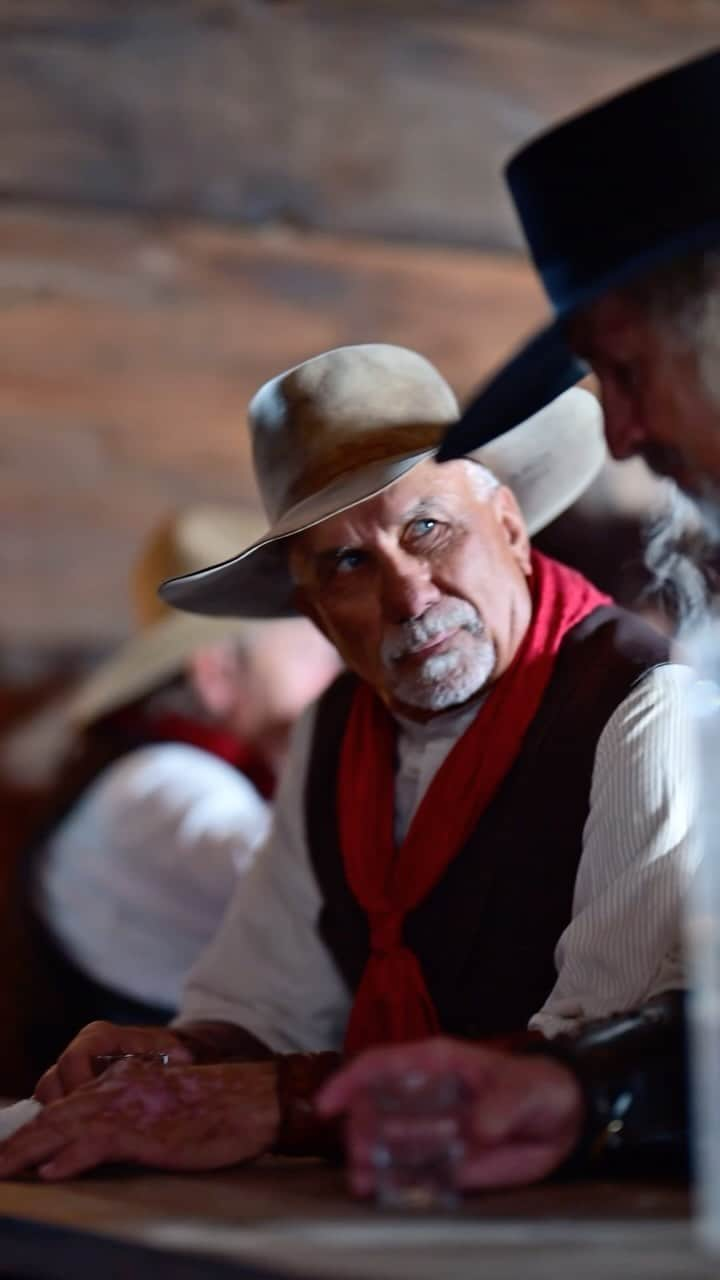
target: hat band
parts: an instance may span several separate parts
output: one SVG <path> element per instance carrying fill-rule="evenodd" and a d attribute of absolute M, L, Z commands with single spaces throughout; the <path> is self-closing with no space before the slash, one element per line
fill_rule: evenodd
<path fill-rule="evenodd" d="M 561 314 L 578 307 L 598 294 L 623 283 L 658 264 L 682 254 L 709 248 L 720 245 L 720 215 L 702 223 L 675 230 L 660 230 L 650 239 L 647 230 L 637 229 L 635 240 L 629 236 L 624 244 L 613 244 L 614 254 L 605 260 L 568 256 L 535 260 L 545 289 L 556 311 Z"/>
<path fill-rule="evenodd" d="M 283 512 L 315 495 L 337 481 L 375 463 L 384 462 L 390 463 L 407 456 L 436 448 L 446 427 L 450 424 L 449 420 L 441 422 L 395 425 L 386 436 L 380 431 L 372 431 L 361 437 L 351 436 L 337 442 L 298 474 L 286 490 Z M 392 445 L 392 453 L 387 449 Z"/>

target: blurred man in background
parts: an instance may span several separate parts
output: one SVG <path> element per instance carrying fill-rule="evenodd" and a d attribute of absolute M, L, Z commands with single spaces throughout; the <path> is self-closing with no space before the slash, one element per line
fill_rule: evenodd
<path fill-rule="evenodd" d="M 336 653 L 315 628 L 300 618 L 257 623 L 192 617 L 172 611 L 157 598 L 156 586 L 163 578 L 202 567 L 209 557 L 228 558 L 240 542 L 259 533 L 259 521 L 224 508 L 204 505 L 187 509 L 162 523 L 148 539 L 132 577 L 138 632 L 63 702 L 62 715 L 77 734 L 50 803 L 50 812 L 21 869 L 33 940 L 33 964 L 23 975 L 33 1061 L 42 1070 L 80 1026 L 97 1017 L 136 1022 L 168 1021 L 178 1007 L 186 973 L 218 927 L 239 876 L 248 869 L 271 824 L 270 801 L 295 719 L 340 670 Z"/>

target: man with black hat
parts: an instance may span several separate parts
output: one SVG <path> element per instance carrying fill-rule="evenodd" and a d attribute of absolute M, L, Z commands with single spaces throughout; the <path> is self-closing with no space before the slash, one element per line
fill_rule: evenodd
<path fill-rule="evenodd" d="M 28 948 L 16 962 L 32 966 L 32 1001 L 17 993 L 17 1032 L 32 1048 L 35 1081 L 81 1027 L 97 1017 L 139 1023 L 167 1021 L 178 1009 L 185 976 L 219 927 L 231 893 L 265 839 L 272 817 L 268 802 L 286 755 L 292 724 L 339 672 L 337 653 L 306 619 L 259 622 L 202 618 L 177 612 L 157 599 L 157 581 L 201 567 L 210 558 L 222 559 L 261 531 L 260 519 L 227 507 L 200 502 L 163 518 L 143 545 L 131 579 L 138 627 L 133 635 L 57 703 L 58 738 L 65 752 L 45 815 L 24 857 L 20 896 Z"/>
<path fill-rule="evenodd" d="M 509 163 L 505 174 L 536 266 L 555 310 L 555 318 L 491 377 L 446 436 L 439 458 L 452 459 L 497 438 L 593 369 L 601 385 L 607 439 L 617 459 L 640 453 L 654 470 L 667 475 L 707 506 L 717 522 L 720 470 L 720 170 L 712 146 L 720 101 L 720 51 L 713 50 L 558 125 L 525 146 Z M 326 1115 L 349 1111 L 351 1177 L 361 1193 L 373 1182 L 361 1128 L 353 1125 L 356 1101 L 377 1076 L 414 1069 L 462 1073 L 475 1090 L 474 1130 L 462 1176 L 469 1186 L 484 1186 L 530 1181 L 552 1171 L 573 1149 L 581 1157 L 614 1150 L 621 1154 L 683 1148 L 685 1135 L 683 1001 L 665 996 L 629 1016 L 593 1023 L 573 1038 L 559 1037 L 535 1058 L 504 1055 L 447 1040 L 377 1051 L 356 1062 L 329 1086 L 320 1102 Z"/>
<path fill-rule="evenodd" d="M 672 476 L 683 487 L 700 497 L 720 481 L 720 343 L 717 319 L 720 305 L 720 169 L 709 146 L 720 102 L 720 51 L 715 50 L 632 89 L 548 131 L 524 147 L 507 165 L 507 180 L 537 269 L 555 310 L 555 319 L 531 339 L 484 385 L 447 436 L 440 457 L 451 459 L 498 436 L 581 378 L 591 365 L 601 383 L 607 439 L 616 458 L 640 453 L 656 471 Z"/>

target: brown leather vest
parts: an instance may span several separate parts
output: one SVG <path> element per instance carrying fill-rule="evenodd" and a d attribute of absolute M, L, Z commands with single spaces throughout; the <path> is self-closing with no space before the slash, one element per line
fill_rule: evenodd
<path fill-rule="evenodd" d="M 461 1036 L 484 1036 L 521 1029 L 545 1001 L 556 980 L 553 949 L 570 920 L 573 891 L 589 807 L 593 767 L 598 739 L 615 709 L 649 668 L 668 660 L 668 642 L 639 619 L 619 608 L 599 608 L 565 636 L 550 684 L 514 764 L 472 834 L 429 895 L 406 918 L 403 937 L 419 959 L 444 1031 Z M 340 749 L 356 680 L 345 674 L 324 694 L 318 709 L 306 787 L 306 823 L 311 857 L 324 902 L 317 927 L 352 992 L 356 989 L 368 956 L 367 920 L 348 886 L 339 845 L 336 800 Z"/>

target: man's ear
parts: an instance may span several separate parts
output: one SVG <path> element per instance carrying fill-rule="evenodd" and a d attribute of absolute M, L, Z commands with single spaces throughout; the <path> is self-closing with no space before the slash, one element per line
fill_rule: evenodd
<path fill-rule="evenodd" d="M 232 713 L 238 698 L 238 689 L 241 676 L 242 659 L 237 647 L 228 641 L 214 644 L 207 644 L 195 650 L 188 659 L 186 666 L 187 675 L 195 693 L 205 709 L 213 715 L 222 718 Z"/>
<path fill-rule="evenodd" d="M 531 573 L 531 545 L 524 517 L 514 494 L 508 486 L 500 485 L 491 496 L 501 530 L 504 534 L 511 552 L 516 560 L 525 576 L 529 577 Z"/>

